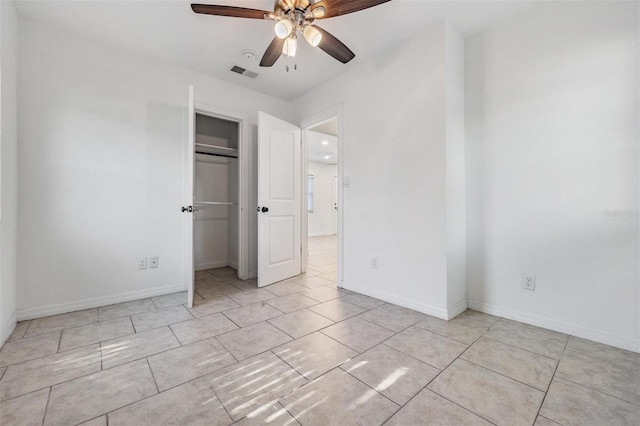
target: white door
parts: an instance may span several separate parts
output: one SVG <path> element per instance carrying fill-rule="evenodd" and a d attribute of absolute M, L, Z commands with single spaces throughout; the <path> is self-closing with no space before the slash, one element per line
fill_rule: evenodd
<path fill-rule="evenodd" d="M 181 210 L 183 214 L 183 283 L 186 284 L 188 292 L 188 308 L 193 307 L 195 278 L 195 273 L 193 251 L 193 227 L 194 219 L 193 206 L 194 194 L 195 126 L 195 114 L 194 91 L 193 86 L 189 86 L 188 111 L 188 130 L 184 156 L 185 161 L 184 168 L 185 172 L 183 180 L 184 184 L 183 190 L 184 198 Z"/>
<path fill-rule="evenodd" d="M 302 273 L 301 272 L 301 131 L 299 127 L 259 111 L 258 121 L 258 288 Z"/>

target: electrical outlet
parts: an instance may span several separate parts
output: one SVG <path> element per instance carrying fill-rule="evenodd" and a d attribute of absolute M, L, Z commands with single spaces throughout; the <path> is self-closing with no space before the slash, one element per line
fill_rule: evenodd
<path fill-rule="evenodd" d="M 522 278 L 522 288 L 527 290 L 534 291 L 535 291 L 536 279 L 535 275 L 531 275 L 525 274 Z"/>
<path fill-rule="evenodd" d="M 159 267 L 159 257 L 155 256 L 157 257 L 151 257 L 150 260 L 149 268 L 153 269 Z"/>
<path fill-rule="evenodd" d="M 141 257 L 143 258 L 138 258 L 137 262 L 138 268 L 139 270 L 146 269 L 147 269 L 147 258 L 145 257 Z"/>
<path fill-rule="evenodd" d="M 371 268 L 377 270 L 378 268 L 378 257 L 376 256 L 372 256 L 371 259 Z"/>

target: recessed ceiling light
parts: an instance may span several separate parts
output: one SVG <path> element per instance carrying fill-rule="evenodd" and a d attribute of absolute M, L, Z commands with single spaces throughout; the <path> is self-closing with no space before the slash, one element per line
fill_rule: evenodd
<path fill-rule="evenodd" d="M 329 143 L 329 142 L 325 140 L 320 143 L 323 145 L 328 145 Z"/>
<path fill-rule="evenodd" d="M 325 155 L 324 158 L 325 159 L 330 159 L 330 156 L 329 155 Z"/>

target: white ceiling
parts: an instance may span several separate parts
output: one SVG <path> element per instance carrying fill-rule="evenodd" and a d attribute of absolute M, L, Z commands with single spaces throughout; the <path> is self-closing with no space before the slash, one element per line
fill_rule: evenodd
<path fill-rule="evenodd" d="M 308 160 L 326 164 L 337 164 L 337 137 L 334 135 L 326 134 L 314 131 L 309 131 L 307 141 L 307 154 Z"/>
<path fill-rule="evenodd" d="M 191 0 L 137 0 L 77 0 L 73 1 L 47 0 L 40 1 L 18 0 L 18 12 L 21 17 L 51 23 L 82 35 L 111 43 L 180 66 L 261 92 L 288 100 L 294 99 L 319 83 L 329 80 L 345 69 L 355 66 L 378 52 L 390 47 L 418 32 L 431 22 L 447 19 L 465 36 L 485 29 L 497 22 L 528 11 L 537 1 L 487 1 L 481 0 L 461 1 L 397 0 L 352 14 L 316 22 L 340 39 L 355 52 L 356 58 L 345 66 L 318 49 L 314 49 L 301 40 L 296 59 L 281 57 L 273 68 L 259 68 L 260 58 L 273 37 L 273 22 L 194 14 L 189 7 Z M 268 10 L 273 10 L 273 0 L 193 0 L 200 3 L 231 5 Z M 259 73 L 259 77 L 254 80 L 229 72 L 230 68 L 236 64 Z M 251 49 L 259 55 L 252 61 L 245 60 L 241 53 L 243 49 Z M 297 71 L 286 72 L 285 65 L 297 63 Z"/>
<path fill-rule="evenodd" d="M 310 127 L 309 131 L 310 130 L 317 132 L 322 133 L 333 136 L 337 136 L 337 118 L 333 118 L 326 121 L 320 123 L 314 126 Z"/>

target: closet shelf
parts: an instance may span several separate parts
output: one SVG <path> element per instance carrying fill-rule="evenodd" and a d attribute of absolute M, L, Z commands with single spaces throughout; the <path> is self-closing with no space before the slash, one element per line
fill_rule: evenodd
<path fill-rule="evenodd" d="M 214 145 L 199 143 L 195 143 L 196 149 L 196 153 L 225 156 L 226 157 L 230 157 L 237 158 L 238 154 L 238 149 L 231 148 L 218 146 Z"/>
<path fill-rule="evenodd" d="M 197 201 L 193 203 L 196 205 L 216 205 L 233 206 L 237 206 L 238 204 L 239 203 L 225 202 L 209 202 L 201 201 Z"/>

